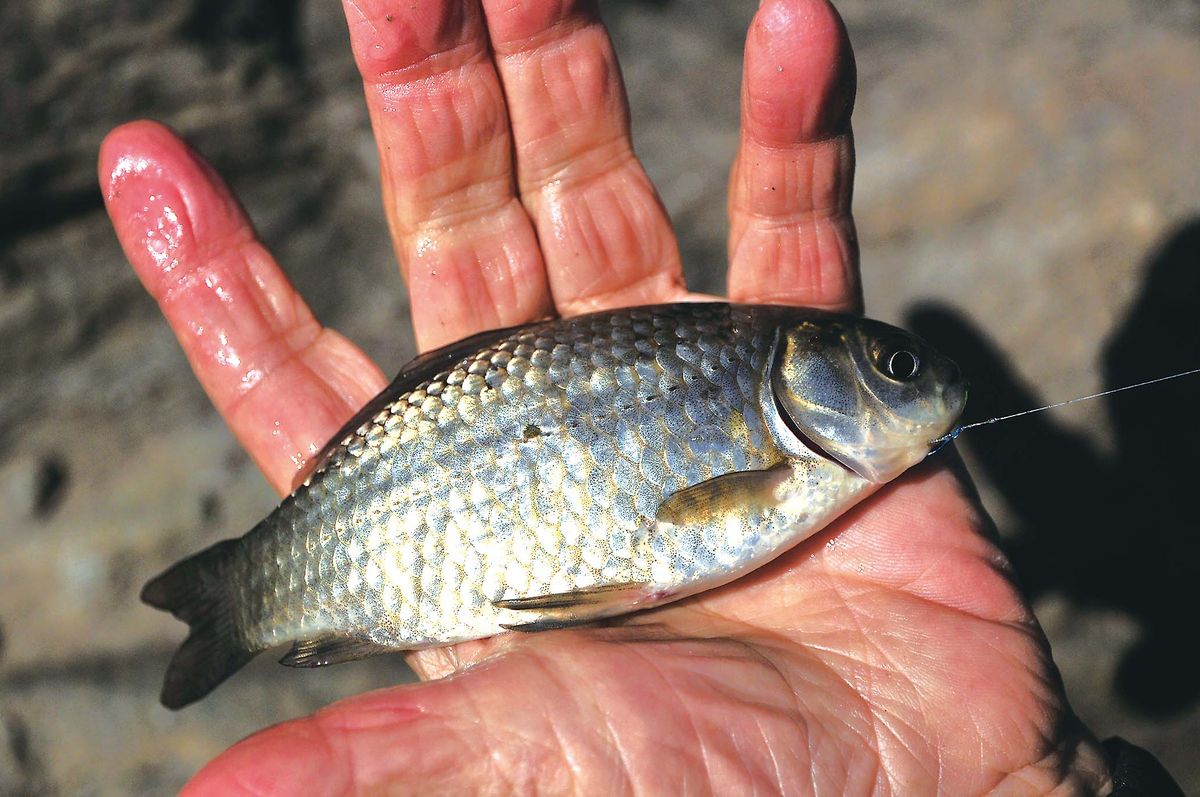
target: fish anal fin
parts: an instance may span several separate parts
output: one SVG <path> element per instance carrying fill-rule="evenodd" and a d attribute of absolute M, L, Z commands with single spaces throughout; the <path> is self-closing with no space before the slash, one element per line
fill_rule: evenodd
<path fill-rule="evenodd" d="M 376 643 L 364 637 L 350 636 L 327 636 L 314 639 L 296 641 L 289 652 L 280 659 L 280 663 L 286 666 L 301 668 L 312 668 L 352 661 L 384 653 L 394 652 L 398 649 Z"/>
<path fill-rule="evenodd" d="M 568 627 L 590 622 L 632 610 L 641 602 L 654 597 L 652 585 L 642 582 L 621 582 L 594 586 L 566 592 L 499 600 L 492 602 L 497 608 L 516 611 L 527 611 L 538 616 L 528 622 L 500 624 L 507 630 L 537 631 Z"/>
<path fill-rule="evenodd" d="M 780 489 L 793 475 L 792 468 L 784 463 L 764 470 L 736 471 L 715 477 L 675 492 L 662 502 L 656 514 L 656 522 L 683 528 L 708 526 L 733 513 L 744 514 L 748 511 L 773 509 L 780 504 Z"/>
<path fill-rule="evenodd" d="M 499 625 L 506 630 L 524 632 L 534 632 L 554 630 L 572 627 L 586 623 L 587 619 L 558 619 L 546 617 L 540 619 L 522 623 L 503 623 Z"/>

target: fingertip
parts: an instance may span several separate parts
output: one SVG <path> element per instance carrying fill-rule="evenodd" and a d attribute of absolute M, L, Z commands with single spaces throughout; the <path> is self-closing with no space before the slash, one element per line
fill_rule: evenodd
<path fill-rule="evenodd" d="M 153 294 L 157 286 L 157 275 L 172 271 L 174 267 L 195 254 L 196 241 L 210 243 L 249 233 L 249 224 L 236 200 L 217 174 L 174 130 L 157 121 L 139 120 L 116 127 L 102 140 L 98 160 L 99 180 L 107 209 L 124 251 Z"/>
<path fill-rule="evenodd" d="M 846 28 L 836 9 L 827 0 L 766 0 L 755 15 L 747 39 L 744 69 L 743 100 L 743 128 L 750 136 L 767 145 L 787 146 L 827 138 L 847 130 L 855 95 L 856 68 Z"/>
<path fill-rule="evenodd" d="M 125 174 L 134 169 L 138 160 L 146 161 L 142 169 L 160 161 L 164 150 L 169 150 L 173 142 L 179 142 L 179 136 L 165 124 L 152 120 L 144 119 L 125 123 L 111 130 L 104 138 L 100 146 L 98 162 L 98 177 L 106 199 L 110 199 L 114 186 Z"/>
<path fill-rule="evenodd" d="M 477 6 L 469 3 L 401 3 L 394 0 L 343 0 L 343 9 L 347 21 L 351 46 L 362 77 L 368 82 L 378 81 L 417 65 L 431 56 L 482 35 L 483 25 Z"/>

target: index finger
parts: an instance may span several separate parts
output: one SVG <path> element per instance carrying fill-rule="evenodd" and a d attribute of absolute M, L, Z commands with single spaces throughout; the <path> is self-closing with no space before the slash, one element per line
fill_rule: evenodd
<path fill-rule="evenodd" d="M 256 236 L 242 209 L 215 173 L 185 143 L 162 125 L 137 121 L 113 130 L 102 144 L 99 162 L 100 182 L 110 216 L 127 257 L 173 329 L 195 373 L 219 412 L 278 493 L 286 495 L 296 474 L 348 417 L 386 384 L 383 375 L 362 351 L 337 333 L 321 326 Z"/>

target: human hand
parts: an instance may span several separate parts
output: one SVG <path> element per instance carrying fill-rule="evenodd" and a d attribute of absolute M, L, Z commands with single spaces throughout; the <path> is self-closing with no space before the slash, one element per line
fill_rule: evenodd
<path fill-rule="evenodd" d="M 942 465 L 917 467 L 814 538 L 734 584 L 605 627 L 508 635 L 412 655 L 410 661 L 426 683 L 365 694 L 259 733 L 218 757 L 189 785 L 189 794 L 339 794 L 360 791 L 707 791 L 1033 793 L 1100 790 L 1107 778 L 1099 747 L 1070 713 L 1043 635 L 1017 589 L 969 488 Z M 686 298 L 674 236 L 653 188 L 631 151 L 625 99 L 611 45 L 593 10 L 568 3 L 372 3 L 347 0 L 346 10 L 380 150 L 386 213 L 410 292 L 419 345 L 427 349 L 483 329 L 547 316 Z M 244 214 L 218 177 L 166 128 L 142 121 L 114 130 L 101 151 L 100 174 L 113 224 L 135 269 L 164 312 L 213 402 L 279 493 L 287 493 L 299 468 L 349 416 L 386 384 L 383 374 L 352 343 L 319 325 L 255 236 Z M 731 179 L 730 298 L 859 309 L 857 256 L 851 215 L 853 63 L 842 23 L 824 0 L 769 0 L 758 10 L 747 43 L 741 143 Z"/>

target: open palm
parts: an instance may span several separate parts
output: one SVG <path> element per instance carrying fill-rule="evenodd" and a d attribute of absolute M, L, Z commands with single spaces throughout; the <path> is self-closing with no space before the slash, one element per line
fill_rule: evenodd
<path fill-rule="evenodd" d="M 189 785 L 190 794 L 253 794 L 464 791 L 704 792 L 935 793 L 1094 791 L 1103 783 L 1099 748 L 1070 714 L 1042 632 L 1018 592 L 968 488 L 944 466 L 920 466 L 814 538 L 734 585 L 602 627 L 500 637 L 416 654 L 410 660 L 426 682 L 362 695 L 246 739 L 213 762 Z M 346 2 L 346 11 L 380 151 L 386 212 L 409 289 L 419 344 L 430 348 L 483 329 L 616 306 L 686 298 L 674 235 L 654 190 L 632 152 L 624 92 L 608 35 L 586 2 Z M 141 121 L 112 132 L 101 150 L 100 172 L 110 213 L 129 258 L 177 333 L 199 378 L 228 423 L 279 492 L 288 492 L 298 469 L 352 413 L 386 384 L 383 374 L 352 343 L 318 324 L 261 244 L 226 186 L 177 138 L 162 126 Z M 758 10 L 747 41 L 741 142 L 731 180 L 730 298 L 859 309 L 857 254 L 851 217 L 853 61 L 841 22 L 824 0 L 769 0 Z"/>

